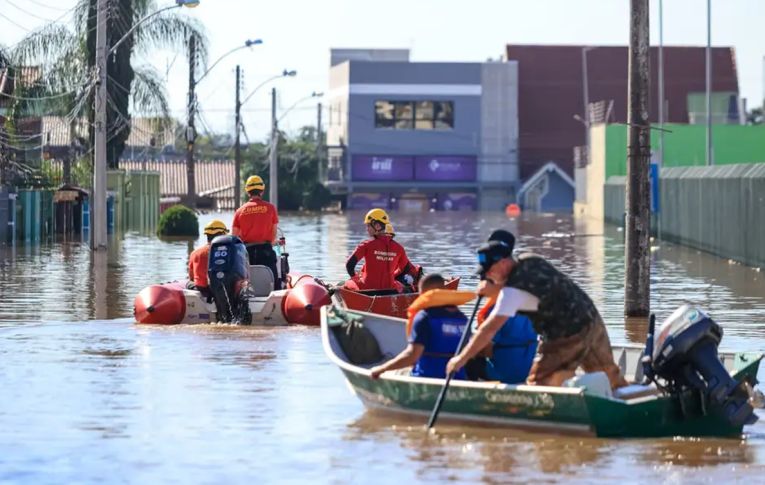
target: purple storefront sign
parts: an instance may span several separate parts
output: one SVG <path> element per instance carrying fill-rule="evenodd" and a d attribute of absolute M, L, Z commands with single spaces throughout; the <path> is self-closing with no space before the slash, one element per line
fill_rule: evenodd
<path fill-rule="evenodd" d="M 426 181 L 476 181 L 477 168 L 476 157 L 462 156 L 433 156 L 431 157 L 415 157 L 415 179 Z"/>
<path fill-rule="evenodd" d="M 353 193 L 350 197 L 348 203 L 348 209 L 370 210 L 374 208 L 381 208 L 385 209 L 389 208 L 389 200 L 390 202 L 389 194 L 385 193 Z"/>
<path fill-rule="evenodd" d="M 400 156 L 379 156 L 360 155 L 352 157 L 352 179 L 356 181 L 401 181 L 412 180 L 413 176 L 414 159 L 412 157 Z"/>

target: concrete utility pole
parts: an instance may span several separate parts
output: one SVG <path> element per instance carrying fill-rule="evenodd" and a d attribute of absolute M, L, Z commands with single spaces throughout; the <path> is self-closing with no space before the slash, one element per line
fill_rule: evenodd
<path fill-rule="evenodd" d="M 196 206 L 195 168 L 194 153 L 194 145 L 196 136 L 195 127 L 195 116 L 196 102 L 195 95 L 196 41 L 195 36 L 191 36 L 189 42 L 189 77 L 188 100 L 187 108 L 188 116 L 186 136 L 187 146 L 186 154 L 187 168 L 187 203 L 192 207 Z"/>
<path fill-rule="evenodd" d="M 649 174 L 650 154 L 650 124 L 648 114 L 649 82 L 649 0 L 631 0 L 629 60 L 629 92 L 628 119 L 629 127 L 626 202 L 627 211 L 625 257 L 626 270 L 625 285 L 625 316 L 630 317 L 648 317 L 650 309 L 650 188 Z"/>
<path fill-rule="evenodd" d="M 242 197 L 241 192 L 241 148 L 240 144 L 241 122 L 241 118 L 240 114 L 241 108 L 240 96 L 241 84 L 241 72 L 240 65 L 236 65 L 235 107 L 235 182 L 234 187 L 235 193 L 234 197 L 237 202 L 235 205 L 238 207 Z"/>
<path fill-rule="evenodd" d="M 706 58 L 706 140 L 706 165 L 714 165 L 714 157 L 712 137 L 712 105 L 711 98 L 712 68 L 711 45 L 711 0 L 707 0 L 707 35 Z"/>
<path fill-rule="evenodd" d="M 93 250 L 107 249 L 107 203 L 106 198 L 107 192 L 106 161 L 107 87 L 107 19 L 108 11 L 107 6 L 108 0 L 97 0 L 96 57 L 96 71 L 97 79 L 95 99 L 95 141 L 93 188 L 91 203 L 91 217 L 92 223 L 91 246 Z"/>
<path fill-rule="evenodd" d="M 278 208 L 278 149 L 279 136 L 276 113 L 276 89 L 272 87 L 272 124 L 270 161 L 269 166 L 269 200 L 274 206 Z"/>

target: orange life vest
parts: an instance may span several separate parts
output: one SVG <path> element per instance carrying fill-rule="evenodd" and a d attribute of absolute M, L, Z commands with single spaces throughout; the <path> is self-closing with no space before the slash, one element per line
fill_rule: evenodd
<path fill-rule="evenodd" d="M 465 291 L 441 289 L 434 289 L 421 294 L 407 309 L 407 316 L 406 333 L 407 337 L 410 335 L 413 327 L 413 321 L 416 314 L 421 310 L 434 307 L 449 306 L 458 306 L 466 303 L 472 300 L 476 297 L 475 293 L 469 291 Z"/>

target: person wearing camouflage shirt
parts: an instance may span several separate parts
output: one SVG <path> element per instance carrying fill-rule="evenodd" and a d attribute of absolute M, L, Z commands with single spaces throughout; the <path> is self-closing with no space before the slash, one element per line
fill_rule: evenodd
<path fill-rule="evenodd" d="M 614 361 L 610 343 L 604 323 L 591 299 L 579 286 L 542 257 L 532 254 L 523 254 L 513 259 L 514 236 L 507 231 L 497 230 L 489 237 L 489 242 L 478 250 L 480 276 L 483 277 L 477 294 L 491 298 L 485 307 L 494 309 L 462 351 L 447 363 L 447 372 L 460 369 L 469 360 L 483 349 L 508 318 L 520 313 L 528 316 L 541 340 L 527 380 L 527 384 L 558 386 L 573 375 L 579 365 L 587 372 L 605 371 L 613 389 L 627 384 Z"/>

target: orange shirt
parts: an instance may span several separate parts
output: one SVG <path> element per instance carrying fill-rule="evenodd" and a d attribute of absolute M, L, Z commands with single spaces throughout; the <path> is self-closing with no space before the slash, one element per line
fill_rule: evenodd
<path fill-rule="evenodd" d="M 401 272 L 409 262 L 407 255 L 403 247 L 389 236 L 383 235 L 365 241 L 359 244 L 352 255 L 357 261 L 364 260 L 364 264 L 361 270 L 360 285 L 361 289 L 392 289 L 396 287 L 394 276 L 397 271 Z"/>
<path fill-rule="evenodd" d="M 270 242 L 274 239 L 274 228 L 278 221 L 278 217 L 276 209 L 271 203 L 264 201 L 260 197 L 256 197 L 251 199 L 237 210 L 234 216 L 232 227 L 238 229 L 240 239 L 245 243 Z"/>
<path fill-rule="evenodd" d="M 207 244 L 198 248 L 192 252 L 189 258 L 189 279 L 198 287 L 208 287 L 208 264 L 209 252 L 210 246 Z"/>

